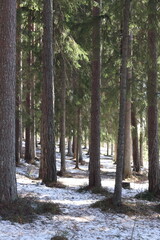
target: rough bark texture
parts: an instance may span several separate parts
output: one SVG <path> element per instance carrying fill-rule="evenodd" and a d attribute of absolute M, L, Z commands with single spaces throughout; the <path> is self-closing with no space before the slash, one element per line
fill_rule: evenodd
<path fill-rule="evenodd" d="M 93 16 L 94 20 L 93 27 L 93 32 L 92 41 L 93 43 L 92 48 L 93 46 L 92 55 L 93 53 L 92 60 L 92 81 L 91 112 L 91 133 L 90 152 L 90 161 L 89 182 L 89 186 L 92 187 L 100 187 L 101 185 L 100 170 L 100 75 L 101 71 L 100 69 L 101 65 L 100 60 L 100 34 L 101 22 L 99 17 L 100 13 L 100 0 L 97 0 L 93 2 L 96 2 L 98 6 L 94 7 L 93 8 Z"/>
<path fill-rule="evenodd" d="M 140 160 L 139 155 L 138 140 L 138 132 L 137 123 L 136 112 L 136 108 L 134 103 L 132 103 L 131 119 L 132 125 L 132 136 L 133 152 L 133 170 L 137 172 L 141 171 L 140 170 Z"/>
<path fill-rule="evenodd" d="M 32 159 L 35 159 L 36 155 L 36 144 L 35 123 L 35 89 L 36 77 L 35 72 L 32 76 L 31 81 L 31 118 L 32 122 L 31 127 L 31 153 Z M 32 52 L 32 65 L 36 64 L 35 63 L 35 56 L 33 50 Z M 35 39 L 36 38 L 32 37 L 32 46 L 34 47 L 36 46 Z M 36 32 L 35 25 L 36 24 L 32 22 L 32 31 L 35 32 Z"/>
<path fill-rule="evenodd" d="M 131 102 L 129 98 L 126 103 L 126 108 L 125 125 L 125 143 L 124 156 L 124 160 L 123 175 L 123 179 L 127 178 L 131 176 L 131 161 L 132 151 L 131 147 L 132 149 L 131 132 Z"/>
<path fill-rule="evenodd" d="M 127 69 L 127 90 L 126 110 L 125 117 L 125 141 L 124 152 L 123 175 L 123 179 L 131 177 L 131 169 L 132 151 L 132 145 L 131 128 L 131 89 L 132 73 L 132 69 L 133 68 L 129 67 Z M 129 37 L 128 48 L 128 58 L 131 62 L 132 52 L 132 32 L 131 32 Z"/>
<path fill-rule="evenodd" d="M 16 126 L 15 131 L 16 136 L 15 139 L 15 150 L 16 164 L 19 164 L 21 155 L 22 141 L 21 142 L 22 136 L 22 123 L 21 110 L 22 92 L 22 83 L 21 79 L 22 79 L 21 73 L 22 61 L 22 55 L 19 45 L 20 47 L 21 39 L 21 17 L 20 4 L 20 0 L 18 0 L 17 3 L 17 20 L 18 18 L 17 27 L 17 31 L 16 40 L 17 46 L 16 65 L 16 117 L 15 122 Z"/>
<path fill-rule="evenodd" d="M 143 128 L 143 121 L 141 116 L 140 123 L 140 135 L 139 139 L 140 153 L 140 166 L 144 167 L 143 166 L 143 131 L 144 133 Z"/>
<path fill-rule="evenodd" d="M 107 156 L 109 156 L 109 142 L 107 142 Z"/>
<path fill-rule="evenodd" d="M 77 150 L 77 138 L 76 134 L 75 136 L 76 132 L 77 131 L 73 130 L 73 142 L 72 146 L 73 154 L 73 159 L 76 159 L 76 156 L 77 152 L 76 154 Z M 75 127 L 76 127 L 76 126 L 75 125 Z"/>
<path fill-rule="evenodd" d="M 43 162 L 42 166 L 43 170 L 42 171 L 43 176 L 42 181 L 46 183 L 51 182 L 57 182 L 56 165 L 55 147 L 54 124 L 54 85 L 53 62 L 53 9 L 52 2 L 51 0 L 45 1 L 46 0 L 43 1 L 44 5 L 44 25 L 43 48 L 43 73 L 42 96 L 42 139 L 43 137 L 42 144 L 43 158 L 42 162 Z"/>
<path fill-rule="evenodd" d="M 17 198 L 16 178 L 15 171 L 15 86 L 16 64 L 16 9 L 16 0 L 6 0 L 0 2 L 0 67 L 1 71 L 0 76 L 0 202 L 11 202 Z"/>
<path fill-rule="evenodd" d="M 31 73 L 31 68 L 33 61 L 33 54 L 31 50 L 29 48 L 28 52 L 27 61 L 28 69 L 27 67 L 28 72 L 27 73 L 26 90 L 26 103 L 25 101 L 26 107 L 26 112 L 27 116 L 26 127 L 25 132 L 26 130 L 25 147 L 25 159 L 27 163 L 31 163 L 34 159 L 35 158 L 35 154 L 34 149 L 33 151 L 34 145 L 32 139 L 33 130 L 34 126 L 34 121 L 32 113 L 32 105 L 34 100 L 32 98 L 33 84 L 33 77 Z M 32 21 L 32 15 L 31 12 L 28 16 L 28 44 L 31 46 L 33 43 L 31 34 L 33 30 Z"/>
<path fill-rule="evenodd" d="M 116 175 L 116 179 L 114 193 L 113 201 L 115 205 L 119 205 L 121 204 L 122 186 L 122 177 L 123 169 L 124 153 L 124 149 L 125 129 L 125 114 L 126 108 L 125 110 L 126 104 L 126 86 L 127 70 L 127 66 L 128 46 L 129 28 L 129 24 L 130 4 L 130 0 L 125 0 L 124 5 L 123 21 L 122 44 L 122 64 L 121 68 L 120 89 L 120 102 L 119 119 L 118 140 L 117 158 Z"/>
<path fill-rule="evenodd" d="M 158 136 L 158 119 L 157 98 L 157 28 L 157 23 L 158 25 L 157 18 L 157 1 L 155 0 L 149 0 L 148 3 L 148 60 L 149 58 L 148 67 L 148 81 L 147 90 L 148 112 L 148 145 L 149 167 L 149 191 L 155 193 L 159 192 L 160 188 L 159 183 L 159 157 Z"/>
<path fill-rule="evenodd" d="M 68 139 L 68 149 L 67 156 L 73 157 L 72 146 L 71 136 L 69 136 Z"/>
<path fill-rule="evenodd" d="M 82 163 L 83 158 L 82 157 L 81 141 L 81 136 L 82 132 L 81 127 L 82 129 L 81 122 L 81 110 L 82 109 L 78 108 L 77 113 L 77 144 L 76 159 L 76 168 L 79 168 L 79 163 Z"/>
<path fill-rule="evenodd" d="M 62 68 L 61 69 L 62 73 L 61 82 L 62 83 L 61 86 L 61 149 L 60 147 L 61 151 L 61 174 L 65 173 L 66 169 L 65 158 L 65 143 L 66 127 L 66 65 L 64 57 L 62 55 L 61 64 Z"/>

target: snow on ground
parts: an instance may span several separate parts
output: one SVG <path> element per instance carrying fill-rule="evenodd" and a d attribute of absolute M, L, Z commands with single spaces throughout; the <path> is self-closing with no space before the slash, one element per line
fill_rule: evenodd
<path fill-rule="evenodd" d="M 62 211 L 62 215 L 46 216 L 40 216 L 35 222 L 28 224 L 21 224 L 0 220 L 0 240 L 49 240 L 56 235 L 66 236 L 70 240 L 137 240 L 160 240 L 160 219 L 152 216 L 149 218 L 134 216 L 130 217 L 123 214 L 103 213 L 98 209 L 94 209 L 89 207 L 91 203 L 104 198 L 103 196 L 93 194 L 88 192 L 82 193 L 78 193 L 76 190 L 81 186 L 88 184 L 88 178 L 83 175 L 82 177 L 82 172 L 87 172 L 88 165 L 80 166 L 81 170 L 74 169 L 74 161 L 67 159 L 67 168 L 69 172 L 75 174 L 76 178 L 66 178 L 62 177 L 57 179 L 68 186 L 64 189 L 54 188 L 49 188 L 44 185 L 42 185 L 40 180 L 33 180 L 28 177 L 38 177 L 38 167 L 29 165 L 22 161 L 23 164 L 17 167 L 17 181 L 18 193 L 23 196 L 33 196 L 41 200 L 57 203 L 59 204 Z M 128 198 L 145 189 L 147 189 L 147 183 L 141 184 L 133 183 L 130 190 L 123 190 L 123 196 Z M 103 173 L 107 171 L 109 174 L 115 172 L 115 166 L 111 160 L 103 156 L 101 163 Z M 114 177 L 102 177 L 102 185 L 113 192 L 114 186 Z M 57 153 L 57 170 L 60 166 L 60 155 Z M 85 156 L 85 162 L 88 162 L 89 159 Z"/>

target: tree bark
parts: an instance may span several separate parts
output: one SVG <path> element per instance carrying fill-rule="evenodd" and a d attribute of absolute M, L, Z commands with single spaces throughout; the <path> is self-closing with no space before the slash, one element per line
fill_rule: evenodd
<path fill-rule="evenodd" d="M 33 107 L 32 105 L 34 100 L 32 99 L 33 87 L 33 77 L 31 73 L 31 69 L 33 61 L 33 54 L 31 50 L 29 48 L 28 52 L 27 61 L 28 68 L 26 86 L 26 110 L 27 118 L 25 132 L 26 130 L 25 147 L 25 159 L 27 163 L 31 163 L 34 159 L 35 157 L 35 153 L 33 149 L 34 147 L 32 139 L 34 132 L 33 134 L 34 128 L 34 121 L 32 113 L 32 109 Z M 32 15 L 29 11 L 28 18 L 28 42 L 29 46 L 32 46 L 33 42 L 32 41 L 32 37 L 31 35 L 33 30 L 32 19 Z"/>
<path fill-rule="evenodd" d="M 54 115 L 54 83 L 53 60 L 53 5 L 53 1 L 49 0 L 48 1 L 44 0 L 43 2 L 44 6 L 43 11 L 44 29 L 43 38 L 43 71 L 42 94 L 42 139 L 43 137 L 42 144 L 42 150 L 43 154 L 42 165 L 42 181 L 46 184 L 50 182 L 57 182 L 56 164 L 55 145 L 55 138 Z"/>
<path fill-rule="evenodd" d="M 0 78 L 0 138 L 0 202 L 6 203 L 11 202 L 17 198 L 16 174 L 15 161 L 15 100 L 16 68 L 16 13 L 16 0 L 4 0 L 6 1 L 1 1 L 0 5 L 0 66 L 1 71 Z"/>
<path fill-rule="evenodd" d="M 101 67 L 101 63 L 100 58 L 101 60 L 100 51 L 100 37 L 101 21 L 99 15 L 100 17 L 101 0 L 92 1 L 98 5 L 97 6 L 93 6 L 93 15 L 94 21 L 93 25 L 92 46 L 93 47 L 92 52 L 92 78 L 91 109 L 91 132 L 90 153 L 90 159 L 89 178 L 89 186 L 92 187 L 100 187 L 101 185 L 100 168 L 100 89 Z"/>
<path fill-rule="evenodd" d="M 131 168 L 132 150 L 132 145 L 131 128 L 131 89 L 132 73 L 132 69 L 133 68 L 129 67 L 127 69 L 127 90 L 126 110 L 125 117 L 125 145 L 124 154 L 123 179 L 131 177 Z M 131 62 L 132 52 L 132 32 L 131 32 L 129 37 L 128 48 L 128 58 Z"/>
<path fill-rule="evenodd" d="M 124 153 L 125 130 L 125 115 L 126 107 L 125 109 L 126 103 L 126 88 L 127 68 L 128 48 L 129 27 L 129 23 L 130 5 L 130 0 L 125 0 L 124 5 L 123 22 L 122 43 L 122 63 L 121 67 L 120 88 L 120 102 L 119 119 L 118 140 L 117 158 L 116 175 L 115 190 L 114 188 L 113 204 L 117 206 L 121 204 L 122 186 L 122 175 L 123 171 Z"/>
<path fill-rule="evenodd" d="M 64 57 L 62 55 L 61 63 L 62 75 L 61 84 L 62 82 L 61 89 L 61 149 L 61 170 L 60 170 L 62 175 L 66 172 L 65 157 L 65 143 L 66 127 L 66 65 Z"/>
<path fill-rule="evenodd" d="M 131 163 L 132 149 L 131 132 L 131 102 L 129 98 L 126 103 L 126 108 L 125 125 L 125 143 L 124 156 L 124 160 L 123 175 L 123 179 L 130 177 L 131 177 Z"/>
<path fill-rule="evenodd" d="M 67 156 L 73 157 L 72 146 L 71 137 L 69 135 L 68 140 L 68 149 Z"/>
<path fill-rule="evenodd" d="M 140 166 L 144 167 L 143 166 L 143 122 L 142 117 L 141 115 L 140 124 L 140 135 L 139 139 L 140 151 Z"/>
<path fill-rule="evenodd" d="M 18 165 L 20 162 L 22 147 L 22 118 L 21 111 L 22 93 L 22 53 L 20 48 L 21 40 L 21 15 L 20 0 L 17 3 L 17 20 L 18 18 L 17 25 L 17 35 L 16 39 L 17 47 L 16 64 L 17 68 L 16 66 L 16 112 L 15 127 L 16 125 L 15 134 L 16 134 L 15 141 L 15 150 L 16 164 Z"/>
<path fill-rule="evenodd" d="M 148 146 L 149 168 L 149 191 L 155 193 L 155 194 L 159 192 L 160 190 L 159 169 L 159 148 L 158 143 L 159 145 L 158 138 L 158 118 L 157 97 L 157 23 L 158 25 L 157 18 L 157 1 L 155 0 L 148 0 L 148 60 L 149 58 L 148 67 L 148 75 L 147 92 L 148 114 Z"/>
<path fill-rule="evenodd" d="M 131 116 L 132 126 L 132 136 L 133 152 L 133 170 L 137 172 L 141 171 L 140 170 L 140 160 L 139 155 L 138 140 L 138 132 L 137 123 L 136 114 L 136 110 L 134 102 L 132 104 Z"/>

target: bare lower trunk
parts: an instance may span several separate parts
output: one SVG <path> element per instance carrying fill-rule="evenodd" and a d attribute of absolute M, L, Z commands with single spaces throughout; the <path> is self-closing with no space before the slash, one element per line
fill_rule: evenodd
<path fill-rule="evenodd" d="M 22 121 L 21 110 L 22 92 L 22 78 L 21 74 L 22 62 L 22 53 L 20 48 L 21 40 L 21 16 L 20 5 L 20 1 L 17 2 L 18 18 L 19 20 L 17 24 L 17 42 L 16 40 L 17 45 L 17 49 L 16 64 L 16 117 L 15 121 L 16 125 L 15 134 L 16 134 L 15 145 L 15 150 L 16 164 L 18 164 L 20 163 L 22 143 L 21 141 Z"/>
<path fill-rule="evenodd" d="M 60 169 L 61 173 L 62 174 L 66 172 L 65 155 L 65 141 L 66 125 L 66 65 L 65 60 L 62 55 L 61 65 L 62 67 L 62 77 L 61 82 L 62 80 L 61 91 L 61 171 Z"/>
<path fill-rule="evenodd" d="M 116 206 L 120 205 L 121 204 L 122 186 L 122 175 L 123 171 L 124 151 L 125 131 L 125 125 L 126 97 L 126 89 L 127 69 L 128 48 L 129 26 L 130 5 L 130 0 L 125 0 L 124 8 L 123 21 L 122 43 L 122 63 L 121 68 L 120 89 L 120 101 L 119 120 L 118 139 L 117 160 L 116 173 L 116 177 L 114 193 L 113 201 Z"/>
<path fill-rule="evenodd" d="M 68 137 L 68 149 L 67 156 L 68 156 L 72 157 L 73 156 L 72 147 L 71 137 Z"/>
<path fill-rule="evenodd" d="M 107 156 L 109 156 L 109 142 L 107 142 Z"/>
<path fill-rule="evenodd" d="M 144 167 L 143 166 L 143 131 L 142 118 L 141 118 L 140 122 L 141 120 L 140 125 L 140 135 L 139 139 L 140 151 L 140 166 Z"/>
<path fill-rule="evenodd" d="M 16 175 L 15 158 L 15 87 L 16 79 L 15 81 L 16 73 L 16 18 L 16 0 L 4 0 L 6 1 L 1 1 L 0 6 L 0 66 L 0 203 L 8 203 L 14 201 L 17 197 Z"/>
<path fill-rule="evenodd" d="M 132 149 L 131 132 L 131 103 L 129 99 L 126 103 L 126 113 L 125 120 L 126 118 L 125 122 L 126 120 L 125 127 L 125 143 L 124 158 L 124 162 L 123 175 L 123 179 L 127 178 L 131 176 L 131 161 L 132 151 L 131 147 Z"/>
<path fill-rule="evenodd" d="M 132 120 L 132 135 L 133 151 L 133 170 L 137 172 L 141 171 L 140 170 L 140 160 L 139 155 L 138 140 L 138 130 L 137 126 L 136 111 L 134 103 L 132 103 L 132 114 L 131 112 Z"/>
<path fill-rule="evenodd" d="M 43 155 L 42 164 L 42 181 L 45 183 L 53 182 L 57 182 L 56 162 L 55 145 L 55 138 L 54 115 L 54 83 L 53 60 L 53 4 L 52 0 L 44 1 L 43 2 L 44 6 L 43 13 L 44 26 L 43 45 L 43 73 L 42 96 L 42 157 Z"/>
<path fill-rule="evenodd" d="M 95 0 L 97 1 L 92 1 L 98 3 L 96 4 L 98 5 L 93 7 L 93 18 L 97 19 L 95 20 L 93 25 L 92 42 L 92 55 L 93 53 L 92 60 L 92 86 L 91 107 L 91 132 L 90 153 L 90 159 L 89 178 L 89 186 L 92 187 L 100 187 L 101 185 L 100 168 L 100 85 L 101 71 L 101 67 L 100 40 L 100 33 L 101 25 L 100 16 L 99 18 L 100 13 L 101 1 L 99 0 Z"/>
<path fill-rule="evenodd" d="M 158 130 L 158 118 L 157 97 L 157 24 L 158 26 L 157 17 L 157 8 L 158 8 L 156 0 L 149 0 L 148 3 L 148 60 L 149 58 L 148 67 L 148 75 L 147 92 L 148 114 L 148 145 L 149 167 L 149 191 L 156 194 L 160 192 L 160 187 L 159 166 L 159 151 Z"/>

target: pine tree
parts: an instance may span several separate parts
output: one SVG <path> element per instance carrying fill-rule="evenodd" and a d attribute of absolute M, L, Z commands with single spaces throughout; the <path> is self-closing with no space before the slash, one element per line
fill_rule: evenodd
<path fill-rule="evenodd" d="M 159 154 L 158 133 L 158 118 L 157 97 L 157 36 L 157 1 L 155 0 L 148 0 L 148 60 L 149 58 L 148 67 L 148 74 L 147 93 L 148 115 L 148 145 L 149 167 L 149 191 L 156 194 L 160 191 L 159 166 Z"/>
<path fill-rule="evenodd" d="M 122 183 L 123 164 L 124 158 L 124 144 L 125 134 L 124 136 L 125 130 L 125 114 L 126 108 L 125 110 L 126 102 L 126 88 L 127 70 L 127 66 L 128 48 L 129 28 L 129 24 L 130 4 L 130 0 L 125 0 L 124 5 L 123 22 L 122 43 L 122 64 L 121 68 L 120 89 L 120 101 L 119 120 L 118 141 L 117 159 L 116 174 L 116 178 L 113 201 L 115 205 L 121 205 Z"/>
<path fill-rule="evenodd" d="M 92 187 L 100 187 L 101 185 L 100 170 L 100 82 L 101 72 L 100 51 L 100 32 L 101 26 L 100 13 L 101 1 L 97 0 L 92 2 L 97 3 L 97 6 L 93 5 L 93 19 L 94 17 L 93 25 L 92 46 L 92 86 L 91 107 L 91 132 L 90 153 L 90 157 L 89 186 Z"/>
<path fill-rule="evenodd" d="M 42 158 L 43 156 L 42 163 L 42 180 L 44 183 L 55 182 L 57 181 L 56 165 L 55 146 L 55 142 L 54 113 L 54 83 L 53 60 L 53 8 L 53 4 L 51 0 L 43 1 L 44 6 L 43 13 L 44 26 L 43 41 L 43 73 L 42 96 Z"/>
<path fill-rule="evenodd" d="M 5 1 L 1 1 L 0 12 L 0 67 L 1 74 L 0 75 L 0 117 L 1 115 L 0 124 L 0 202 L 11 202 L 17 198 L 16 178 L 15 171 L 15 87 L 16 65 L 16 10 L 16 0 L 7 0 Z"/>

